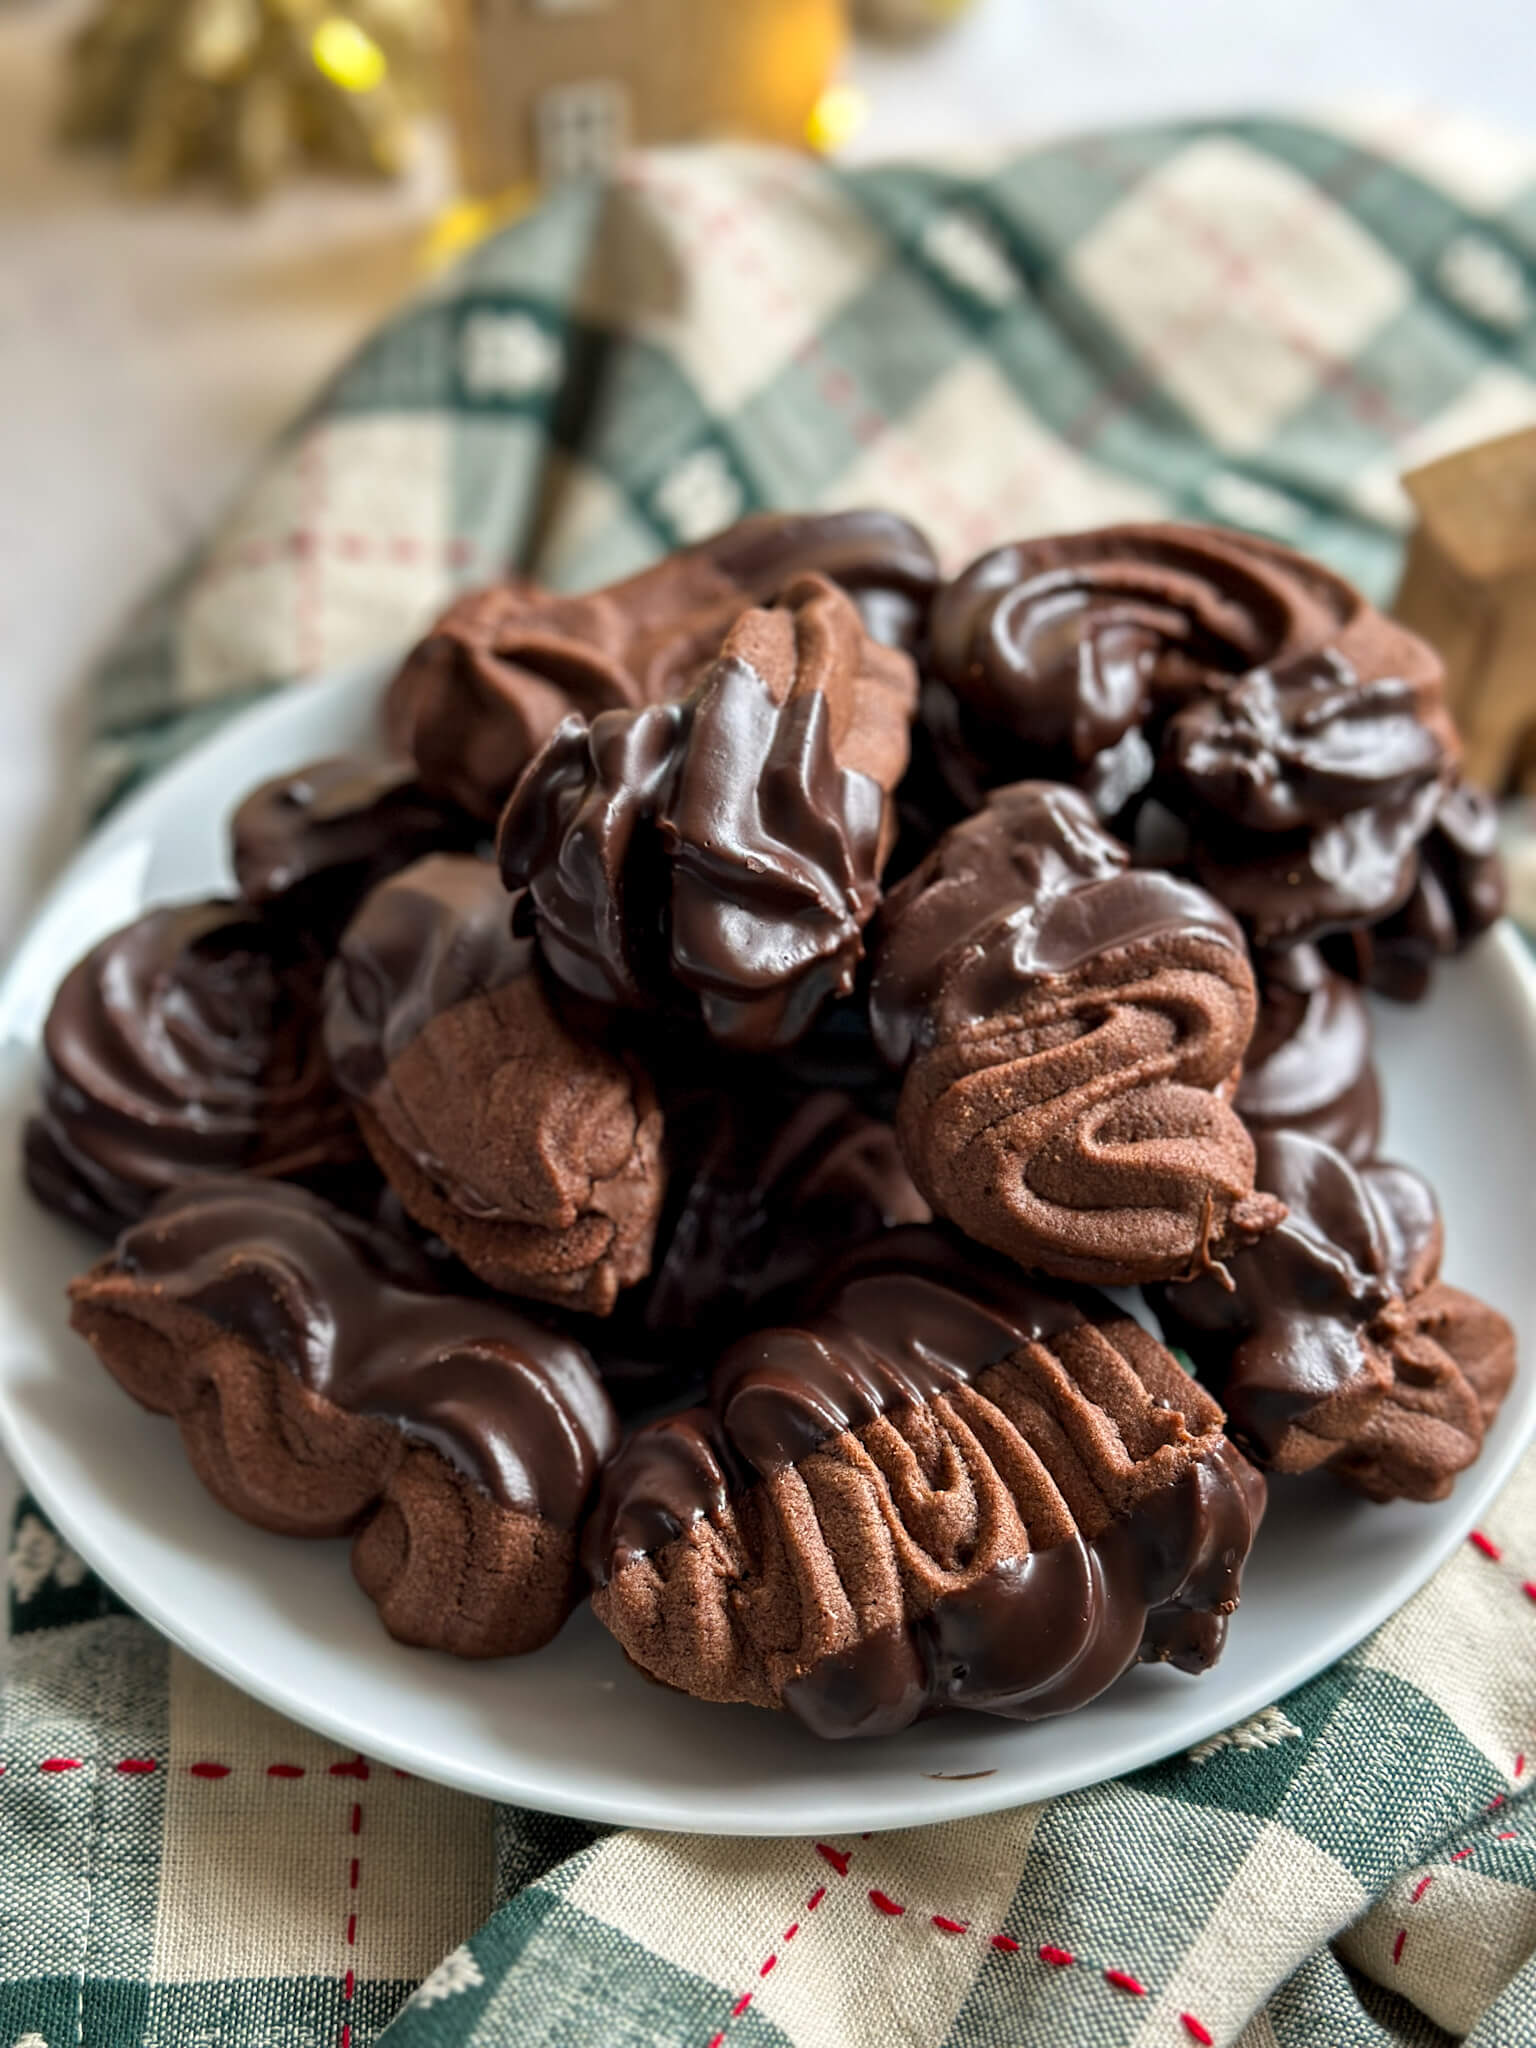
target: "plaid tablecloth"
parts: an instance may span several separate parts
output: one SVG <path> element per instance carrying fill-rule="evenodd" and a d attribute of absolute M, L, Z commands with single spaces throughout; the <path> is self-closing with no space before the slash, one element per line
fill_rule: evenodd
<path fill-rule="evenodd" d="M 1536 420 L 1536 149 L 1422 113 L 1325 127 L 1271 120 L 1139 129 L 964 169 L 925 165 L 845 175 L 812 160 L 738 150 L 644 156 L 608 191 L 570 190 L 487 245 L 376 336 L 288 436 L 196 560 L 147 609 L 99 681 L 95 762 L 103 802 L 260 692 L 408 636 L 454 588 L 516 560 L 565 585 L 603 580 L 758 505 L 892 504 L 925 525 L 950 563 L 1023 532 L 1158 512 L 1227 520 L 1319 552 L 1381 597 L 1390 593 L 1405 513 L 1396 470 L 1462 440 Z M 346 1754 L 232 1693 L 119 1608 L 28 1503 L 10 1557 L 16 1634 L 0 1750 L 0 2048 L 366 2048 L 813 2048 L 1164 2048 L 1536 2043 L 1536 1845 L 1520 1799 L 1536 1758 L 1536 1465 L 1527 1464 L 1478 1538 L 1360 1652 L 1237 1730 L 1132 1778 L 1037 1807 L 919 1832 L 761 1843 L 640 1835 L 486 1806 Z"/>

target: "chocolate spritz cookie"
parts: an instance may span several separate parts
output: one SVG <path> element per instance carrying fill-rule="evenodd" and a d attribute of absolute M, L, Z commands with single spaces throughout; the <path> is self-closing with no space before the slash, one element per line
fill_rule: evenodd
<path fill-rule="evenodd" d="M 714 657 L 735 618 L 750 606 L 771 602 L 802 573 L 823 573 L 851 595 L 872 637 L 910 649 L 919 640 L 939 571 L 928 543 L 908 522 L 881 511 L 853 511 L 818 515 L 756 515 L 609 588 L 578 596 L 559 595 L 518 579 L 469 593 L 453 604 L 408 659 L 388 692 L 386 725 L 394 745 L 413 755 L 425 783 L 489 824 L 494 821 L 521 772 L 566 716 L 639 709 L 684 694 Z"/>
<path fill-rule="evenodd" d="M 744 1337 L 719 1364 L 709 1404 L 637 1430 L 609 1467 L 583 1541 L 598 1616 L 641 1669 L 698 1698 L 786 1709 L 824 1737 L 887 1734 L 942 1706 L 1030 1720 L 1082 1706 L 1140 1659 L 1200 1672 L 1218 1657 L 1264 1499 L 1263 1482 L 1223 1435 L 1221 1411 L 1155 1339 L 1103 1297 L 1031 1280 L 935 1231 L 898 1230 L 839 1265 L 803 1318 Z"/>
<path fill-rule="evenodd" d="M 1258 1018 L 1233 1103 L 1251 1131 L 1292 1129 L 1320 1139 L 1356 1161 L 1367 1161 L 1376 1154 L 1381 1118 L 1380 1088 L 1371 1056 L 1372 1028 L 1366 1003 L 1353 983 L 1332 970 L 1316 947 L 1302 945 L 1259 956 L 1255 963 L 1259 997 Z"/>
<path fill-rule="evenodd" d="M 986 555 L 941 592 L 931 613 L 931 675 L 922 704 L 926 731 L 957 803 L 973 811 L 986 790 L 1017 776 L 1048 774 L 1084 788 L 1103 818 L 1119 818 L 1152 789 L 1180 823 L 1183 858 L 1200 882 L 1241 917 L 1261 946 L 1288 943 L 1391 914 L 1412 890 L 1417 851 L 1460 754 L 1443 698 L 1441 663 L 1426 643 L 1380 613 L 1331 571 L 1270 543 L 1212 528 L 1151 523 L 1030 541 Z"/>
<path fill-rule="evenodd" d="M 622 1295 L 612 1318 L 583 1335 L 620 1406 L 698 1393 L 726 1342 L 770 1313 L 774 1303 L 797 1299 L 833 1248 L 849 1249 L 897 1225 L 928 1222 L 930 1213 L 903 1166 L 893 1129 L 837 1089 L 798 1093 L 755 1070 L 728 1068 L 709 1077 L 713 1085 L 672 1089 L 664 1100 L 670 1184 L 648 1279 Z"/>
<path fill-rule="evenodd" d="M 676 702 L 565 720 L 528 767 L 502 817 L 497 845 L 507 887 L 527 890 L 525 909 L 550 968 L 573 989 L 606 1003 L 700 1020 L 713 1039 L 737 1049 L 766 1051 L 794 1043 L 827 1000 L 850 990 L 894 833 L 892 794 L 906 767 L 917 678 L 908 656 L 870 639 L 851 600 L 825 577 L 808 573 L 789 585 L 776 605 L 741 612 L 697 686 Z"/>
<path fill-rule="evenodd" d="M 320 1032 L 321 957 L 302 934 L 239 903 L 218 900 L 151 910 L 94 946 L 61 983 L 45 1025 L 40 1109 L 25 1133 L 25 1171 L 36 1198 L 107 1238 L 141 1214 L 160 1193 L 196 1177 L 245 1170 L 278 1177 L 301 1177 L 351 1161 L 360 1153 L 350 1114 L 330 1075 Z"/>
<path fill-rule="evenodd" d="M 974 1238 L 1043 1273 L 1104 1284 L 1132 1283 L 1193 1273 L 1275 1226 L 1283 1205 L 1254 1188 L 1253 1144 L 1230 1100 L 1256 1016 L 1255 988 L 1243 937 L 1231 915 L 1189 881 L 1130 867 L 1128 850 L 1099 825 L 1087 796 L 1061 784 L 1022 783 L 992 794 L 979 814 L 953 829 L 885 902 L 877 942 L 870 1011 L 877 1041 L 903 1077 L 896 1130 L 915 1184 L 934 1209 Z"/>
<path fill-rule="evenodd" d="M 480 1658 L 533 1650 L 553 1637 L 581 1592 L 575 1533 L 617 1433 L 611 1407 L 581 1347 L 500 1304 L 433 1291 L 433 1276 L 398 1245 L 300 1189 L 235 1177 L 170 1194 L 71 1290 L 74 1323 L 121 1385 L 149 1410 L 174 1416 L 196 1473 L 224 1507 L 267 1530 L 306 1537 L 353 1535 L 353 1571 L 390 1632 L 404 1642 Z"/>
<path fill-rule="evenodd" d="M 429 852 L 472 851 L 482 829 L 456 806 L 427 794 L 410 763 L 333 756 L 269 780 L 244 798 L 230 822 L 235 877 L 245 899 L 293 922 L 324 944 L 333 940 L 371 886 Z"/>
<path fill-rule="evenodd" d="M 337 1081 L 350 1097 L 367 1145 L 411 1216 L 446 1242 L 475 1274 L 496 1288 L 606 1315 L 620 1290 L 645 1276 L 665 1187 L 661 1116 L 653 1086 L 636 1061 L 596 1036 L 573 1036 L 548 998 L 531 941 L 513 936 L 511 904 L 492 865 L 466 856 L 432 855 L 372 891 L 345 933 L 326 987 L 326 1040 Z"/>
<path fill-rule="evenodd" d="M 1324 948 L 1336 966 L 1394 1001 L 1415 1002 L 1427 995 L 1437 962 L 1457 955 L 1498 920 L 1505 907 L 1505 877 L 1498 849 L 1496 805 L 1487 793 L 1463 782 L 1443 794 L 1432 827 L 1420 845 L 1414 888 L 1400 909 L 1378 924 L 1335 935 Z"/>
<path fill-rule="evenodd" d="M 1298 1132 L 1275 1131 L 1257 1139 L 1258 1181 L 1287 1204 L 1286 1221 L 1260 1243 L 1232 1257 L 1225 1280 L 1210 1276 L 1155 1291 L 1153 1305 L 1169 1340 L 1184 1346 L 1226 1406 L 1231 1433 L 1260 1464 L 1282 1474 L 1324 1467 L 1373 1499 L 1439 1500 L 1480 1451 L 1485 1431 L 1509 1389 L 1515 1366 L 1514 1332 L 1497 1310 L 1438 1280 L 1443 1230 L 1433 1192 L 1410 1168 L 1379 1162 L 1356 1165 L 1322 1142 Z"/>

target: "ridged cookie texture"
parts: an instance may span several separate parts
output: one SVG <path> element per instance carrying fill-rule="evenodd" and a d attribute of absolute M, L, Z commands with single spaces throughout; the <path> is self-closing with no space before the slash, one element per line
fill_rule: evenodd
<path fill-rule="evenodd" d="M 582 1347 L 493 1300 L 441 1292 L 425 1259 L 299 1188 L 235 1177 L 171 1194 L 71 1288 L 72 1320 L 118 1382 L 147 1408 L 176 1418 L 190 1462 L 211 1493 L 236 1515 L 279 1534 L 353 1537 L 353 1571 L 391 1633 L 405 1642 L 477 1658 L 531 1651 L 553 1637 L 582 1591 L 576 1534 L 600 1467 L 616 1442 L 616 1419 Z"/>
<path fill-rule="evenodd" d="M 1323 1467 L 1373 1499 L 1437 1500 L 1450 1492 L 1456 1474 L 1473 1462 L 1514 1376 L 1515 1338 L 1507 1319 L 1486 1304 L 1438 1279 L 1444 1237 L 1436 1198 L 1427 1183 L 1409 1168 L 1376 1160 L 1358 1164 L 1304 1132 L 1276 1131 L 1258 1137 L 1259 1182 L 1287 1203 L 1287 1219 L 1270 1237 L 1232 1258 L 1222 1285 L 1213 1276 L 1156 1290 L 1152 1301 L 1169 1340 L 1184 1346 L 1227 1407 L 1231 1432 L 1257 1462 L 1280 1474 Z"/>
<path fill-rule="evenodd" d="M 1153 1336 L 1099 1295 L 1028 1280 L 937 1230 L 913 1225 L 871 1242 L 828 1274 L 815 1308 L 796 1322 L 744 1337 L 719 1364 L 708 1405 L 637 1430 L 609 1467 L 583 1542 L 598 1616 L 643 1670 L 699 1698 L 786 1709 L 824 1737 L 887 1734 L 942 1706 L 1030 1719 L 1079 1707 L 1141 1658 L 1201 1671 L 1218 1657 L 1264 1497 L 1263 1482 L 1223 1435 L 1221 1411 Z"/>
<path fill-rule="evenodd" d="M 1229 913 L 1187 880 L 1131 867 L 1126 849 L 1100 826 L 1085 795 L 1062 784 L 1029 782 L 995 792 L 976 816 L 955 827 L 887 899 L 877 931 L 870 1012 L 877 1043 L 903 1077 L 895 1127 L 914 1182 L 935 1211 L 981 1242 L 1045 1273 L 1100 1284 L 1130 1284 L 1188 1274 L 1275 1225 L 1282 1205 L 1254 1189 L 1253 1144 L 1230 1100 L 1255 1021 L 1255 987 L 1244 938 Z"/>

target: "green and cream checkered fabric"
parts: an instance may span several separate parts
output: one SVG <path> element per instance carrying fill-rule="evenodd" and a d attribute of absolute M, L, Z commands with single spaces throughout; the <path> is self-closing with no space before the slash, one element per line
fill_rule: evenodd
<path fill-rule="evenodd" d="M 1136 130 L 964 170 L 925 166 L 842 175 L 815 161 L 738 150 L 646 156 L 610 191 L 572 190 L 499 237 L 377 335 L 287 438 L 195 562 L 145 613 L 99 683 L 96 791 L 104 800 L 259 692 L 407 638 L 458 585 L 516 561 L 565 586 L 604 580 L 756 506 L 888 503 L 920 521 L 951 563 L 1020 533 L 1156 512 L 1229 520 L 1315 550 L 1383 596 L 1394 579 L 1404 510 L 1395 472 L 1452 444 L 1536 420 L 1536 149 L 1422 114 L 1325 128 L 1271 120 Z M 481 1805 L 341 1752 L 233 1694 L 115 1606 L 28 1505 L 11 1556 L 16 1633 L 0 1749 L 0 2048 L 366 2048 L 827 2048 L 1335 2048 L 1467 2038 L 1481 2048 L 1536 2043 L 1536 1846 L 1520 1797 L 1536 1758 L 1536 1464 L 1527 1466 L 1472 1545 L 1359 1653 L 1236 1731 L 1130 1779 L 1027 1810 L 910 1834 L 756 1843 L 618 1833 Z"/>

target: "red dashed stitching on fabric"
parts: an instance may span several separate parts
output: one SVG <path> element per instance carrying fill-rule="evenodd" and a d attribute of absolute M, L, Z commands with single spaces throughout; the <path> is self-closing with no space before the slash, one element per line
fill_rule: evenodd
<path fill-rule="evenodd" d="M 1434 1881 L 1433 1873 L 1428 1873 L 1422 1877 L 1416 1886 L 1411 1896 L 1411 1903 L 1417 1903 Z"/>
<path fill-rule="evenodd" d="M 117 1774 L 140 1775 L 153 1773 L 157 1767 L 156 1759 L 148 1758 L 126 1758 L 117 1762 L 114 1767 Z"/>
<path fill-rule="evenodd" d="M 221 1779 L 229 1775 L 231 1767 L 225 1764 L 213 1761 L 199 1761 L 188 1766 L 188 1774 L 201 1779 Z"/>
<path fill-rule="evenodd" d="M 328 549 L 346 561 L 360 561 L 376 554 L 391 559 L 418 559 L 434 553 L 454 568 L 466 567 L 474 558 L 477 548 L 471 539 L 461 536 L 436 544 L 411 536 L 375 536 L 350 531 L 329 535 L 310 527 L 296 528 L 268 539 L 255 539 L 227 549 L 205 567 L 198 581 L 203 589 L 234 574 L 258 570 L 285 556 L 308 562 Z"/>
<path fill-rule="evenodd" d="M 268 1766 L 266 1775 L 284 1779 L 296 1779 L 305 1776 L 305 1768 L 294 1764 L 284 1763 L 275 1763 Z"/>
<path fill-rule="evenodd" d="M 50 1757 L 40 1761 L 38 1768 L 43 1773 L 58 1773 L 69 1772 L 83 1768 L 83 1760 L 78 1758 Z"/>
<path fill-rule="evenodd" d="M 1453 1863 L 1457 1863 L 1467 1859 L 1474 1853 L 1472 1847 L 1468 1846 L 1452 1854 L 1449 1859 Z"/>
<path fill-rule="evenodd" d="M 1491 1561 L 1498 1562 L 1502 1560 L 1502 1549 L 1481 1530 L 1474 1529 L 1470 1531 L 1467 1539 L 1480 1553 Z"/>
<path fill-rule="evenodd" d="M 355 1852 L 349 1859 L 348 1889 L 349 1910 L 346 1922 L 345 1941 L 349 1951 L 356 1946 L 357 1918 L 355 1899 L 358 1890 L 360 1861 Z M 339 1762 L 328 1767 L 331 1775 L 357 1777 L 366 1780 L 370 1770 L 362 1757 L 358 1756 L 349 1763 Z M 350 2008 L 354 1997 L 356 1980 L 354 1967 L 349 1957 L 342 1984 L 342 2001 L 344 2008 Z M 362 1828 L 362 1806 L 355 1800 L 350 1807 L 349 1834 L 358 1838 Z M 344 2013 L 339 2032 L 339 2048 L 350 2048 L 351 2036 L 350 2020 Z"/>
<path fill-rule="evenodd" d="M 1148 1987 L 1131 1973 L 1117 1966 L 1092 1963 L 1074 1952 L 1046 1943 L 1034 1951 L 1039 1961 L 1060 1970 L 1088 1963 L 1108 1986 L 1133 1997 L 1149 1997 Z M 907 1918 L 908 1906 L 878 1887 L 870 1887 L 865 1895 L 871 1908 L 884 1919 Z M 854 1853 L 820 1841 L 810 1845 L 842 1878 L 847 1876 Z M 940 1913 L 930 1913 L 927 1922 L 933 1930 L 953 1939 L 974 1932 L 972 1924 Z M 1178 2017 L 1187 2036 L 1205 2048 L 1211 2048 L 1213 2037 L 1198 2016 L 1183 2011 Z M 1006 1933 L 982 1934 L 989 1947 L 1006 1955 L 1024 1954 L 1023 1945 Z M 729 2020 L 737 2019 L 751 2007 L 754 1995 L 751 1991 L 742 1994 L 730 2011 Z M 766 1978 L 782 1960 L 778 1948 L 770 1952 L 759 1968 L 759 1979 Z M 808 1913 L 815 1911 L 828 1894 L 825 1886 L 816 1888 L 803 1909 Z M 727 2031 L 724 2027 L 711 2036 L 705 2048 L 724 2048 Z M 793 1922 L 780 1938 L 782 1947 L 799 1932 L 800 1922 Z"/>
<path fill-rule="evenodd" d="M 296 554 L 302 566 L 295 589 L 296 665 L 300 673 L 311 673 L 323 665 L 324 641 L 322 605 L 323 572 L 322 550 L 318 544 L 318 527 L 324 513 L 327 482 L 322 430 L 318 429 L 309 436 L 299 456 L 298 467 L 308 525 L 293 536 Z"/>
<path fill-rule="evenodd" d="M 1400 1963 L 1406 1940 L 1407 1928 L 1399 1928 L 1394 1941 L 1392 1953 L 1392 1960 L 1395 1966 Z"/>

